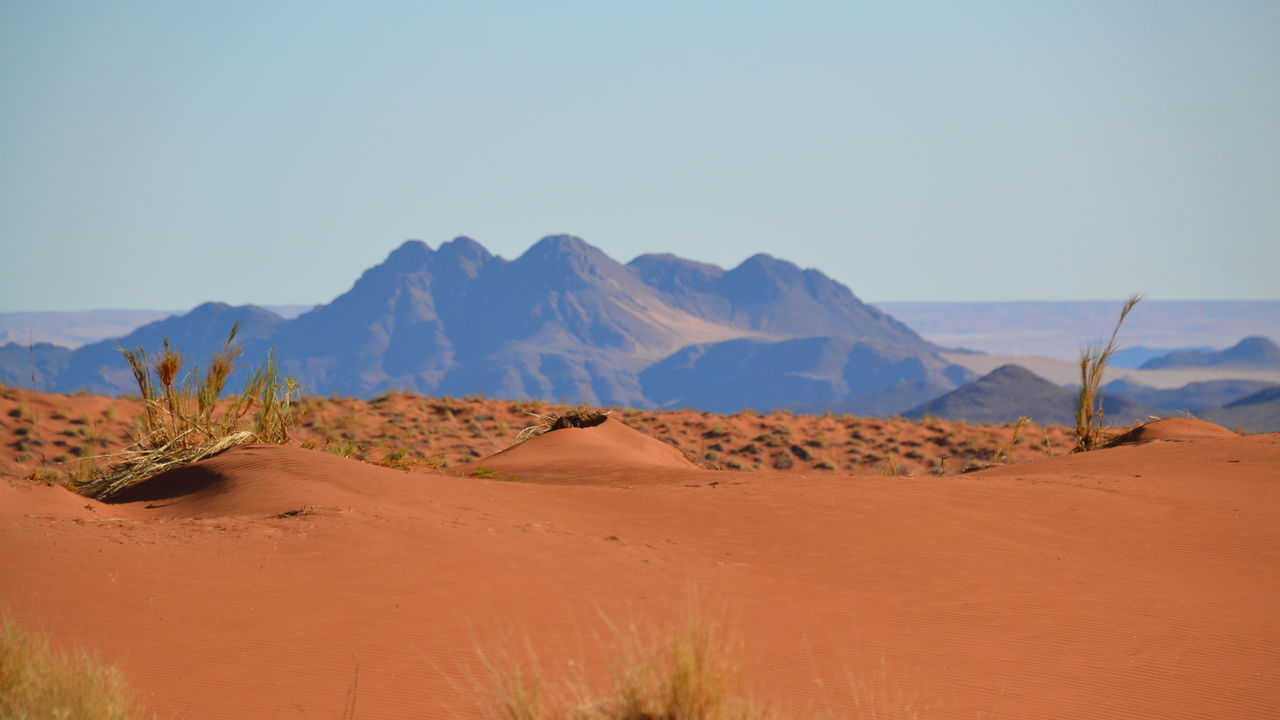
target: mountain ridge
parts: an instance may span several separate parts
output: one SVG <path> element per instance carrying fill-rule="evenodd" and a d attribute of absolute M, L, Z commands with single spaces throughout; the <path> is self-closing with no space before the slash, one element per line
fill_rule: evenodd
<path fill-rule="evenodd" d="M 890 387 L 900 380 L 940 382 L 948 389 L 965 376 L 936 355 L 939 349 L 887 314 L 860 301 L 849 288 L 819 272 L 759 252 L 730 270 L 665 254 L 641 255 L 625 265 L 574 235 L 548 235 L 509 261 L 463 235 L 434 248 L 417 239 L 401 243 L 380 263 L 361 272 L 346 292 L 289 320 L 259 307 L 206 303 L 187 313 L 149 323 L 122 337 L 89 344 L 68 354 L 49 353 L 56 388 L 109 393 L 129 391 L 131 379 L 116 346 L 156 348 L 164 336 L 196 362 L 217 346 L 232 323 L 240 322 L 244 363 L 259 362 L 273 346 L 285 371 L 300 380 L 308 392 L 369 396 L 396 388 L 427 394 L 483 394 L 650 407 L 673 398 L 640 379 L 643 372 L 689 349 L 738 342 L 770 357 L 819 345 L 831 352 L 830 402 Z M 740 394 L 786 378 L 763 367 L 738 379 L 748 385 L 728 391 Z M 802 367 L 804 357 L 791 357 L 781 365 Z M 862 377 L 885 376 L 868 384 Z M 722 349 L 714 357 L 731 357 Z"/>

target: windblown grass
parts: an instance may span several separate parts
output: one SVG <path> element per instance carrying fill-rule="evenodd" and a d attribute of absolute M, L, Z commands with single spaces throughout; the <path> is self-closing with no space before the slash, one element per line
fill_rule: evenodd
<path fill-rule="evenodd" d="M 124 459 L 76 486 L 77 492 L 98 499 L 107 499 L 129 486 L 173 468 L 203 459 L 233 446 L 255 442 L 281 445 L 288 441 L 299 387 L 291 379 L 282 376 L 273 353 L 249 375 L 240 393 L 223 400 L 222 393 L 242 349 L 233 345 L 239 326 L 234 325 L 222 349 L 214 352 L 209 366 L 202 371 L 196 366 L 181 383 L 178 378 L 185 359 L 165 339 L 162 352 L 152 359 L 144 349 L 121 350 L 135 378 L 144 406 L 139 434 L 131 446 L 116 456 Z"/>
<path fill-rule="evenodd" d="M 1116 350 L 1116 338 L 1120 328 L 1130 312 L 1142 298 L 1141 294 L 1130 295 L 1125 303 L 1108 342 L 1102 347 L 1090 347 L 1082 351 L 1080 361 L 1081 383 L 1075 417 L 1076 452 L 1088 451 L 1101 447 L 1105 439 L 1102 430 L 1103 411 L 1100 392 L 1104 372 L 1110 358 Z"/>
<path fill-rule="evenodd" d="M 496 678 L 497 699 L 495 717 L 504 720 L 763 720 L 774 716 L 757 707 L 745 693 L 740 664 L 735 660 L 736 654 L 712 624 L 695 620 L 684 624 L 662 642 L 646 641 L 637 633 L 624 640 L 619 664 L 607 689 L 594 695 L 580 690 L 572 700 L 545 698 L 543 679 L 518 667 Z"/>
<path fill-rule="evenodd" d="M 118 670 L 100 665 L 83 653 L 65 654 L 54 652 L 43 637 L 25 632 L 6 619 L 0 629 L 0 718 L 31 720 L 127 720 L 144 716 L 130 701 L 126 685 Z"/>

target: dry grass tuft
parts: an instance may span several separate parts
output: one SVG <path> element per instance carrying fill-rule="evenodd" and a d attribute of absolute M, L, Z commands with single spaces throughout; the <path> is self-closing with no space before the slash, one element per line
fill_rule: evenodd
<path fill-rule="evenodd" d="M 151 359 L 144 349 L 121 350 L 134 376 L 144 405 L 138 436 L 130 447 L 117 455 L 125 459 L 77 484 L 76 491 L 91 498 L 106 499 L 131 485 L 174 468 L 203 459 L 237 445 L 255 442 L 274 444 L 287 443 L 299 387 L 291 379 L 282 377 L 273 354 L 247 378 L 242 392 L 223 401 L 221 393 L 242 349 L 232 346 L 239 326 L 233 326 L 222 349 L 214 352 L 208 369 L 193 368 L 183 383 L 178 380 L 185 359 L 170 347 L 167 337 L 160 355 Z"/>
<path fill-rule="evenodd" d="M 773 716 L 754 705 L 744 692 L 740 664 L 734 660 L 736 655 L 712 624 L 697 620 L 687 622 L 663 642 L 644 641 L 635 633 L 623 643 L 619 668 L 615 671 L 611 686 L 603 697 L 579 693 L 579 698 L 562 710 L 549 710 L 544 699 L 543 680 L 519 667 L 497 678 L 497 718 L 508 720 L 762 720 Z"/>
<path fill-rule="evenodd" d="M 60 654 L 51 650 L 45 638 L 23 632 L 7 619 L 0 629 L 0 717 L 29 720 L 126 720 L 144 716 L 129 700 L 127 688 L 118 670 L 100 665 L 84 654 Z"/>
<path fill-rule="evenodd" d="M 606 421 L 611 411 L 601 411 L 584 407 L 566 409 L 562 414 L 540 414 L 529 410 L 527 414 L 540 421 L 525 428 L 517 435 L 516 443 L 520 443 L 538 435 L 557 430 L 571 428 L 585 428 L 597 426 Z"/>
<path fill-rule="evenodd" d="M 1088 451 L 1100 447 L 1104 441 L 1102 426 L 1103 411 L 1100 400 L 1100 389 L 1105 369 L 1110 358 L 1116 350 L 1115 342 L 1119 330 L 1129 313 L 1142 298 L 1141 294 L 1130 295 L 1125 303 L 1108 342 L 1105 346 L 1087 348 L 1082 352 L 1080 361 L 1081 381 L 1075 420 L 1076 452 Z"/>

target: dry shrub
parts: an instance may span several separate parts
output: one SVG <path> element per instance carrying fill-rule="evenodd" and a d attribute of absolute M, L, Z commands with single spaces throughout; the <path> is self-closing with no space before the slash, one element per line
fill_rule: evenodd
<path fill-rule="evenodd" d="M 1107 363 L 1116 350 L 1115 342 L 1119 329 L 1130 312 L 1142 298 L 1141 293 L 1129 296 L 1123 307 L 1109 340 L 1105 346 L 1087 348 L 1082 352 L 1080 361 L 1081 383 L 1075 417 L 1076 452 L 1093 450 L 1101 446 L 1104 440 L 1102 428 L 1103 409 L 1101 404 L 1100 389 Z"/>
<path fill-rule="evenodd" d="M 540 421 L 523 429 L 516 438 L 517 443 L 523 442 L 535 436 L 557 430 L 571 428 L 585 428 L 597 426 L 606 421 L 611 411 L 603 411 L 582 407 L 566 409 L 562 414 L 540 414 L 529 410 L 527 414 Z"/>
<path fill-rule="evenodd" d="M 151 359 L 144 349 L 121 350 L 133 374 L 145 407 L 140 419 L 139 436 L 131 446 L 115 456 L 125 458 L 77 487 L 78 493 L 98 499 L 106 499 L 131 485 L 168 470 L 208 457 L 233 446 L 248 443 L 282 444 L 288 441 L 299 387 L 293 380 L 282 376 L 273 353 L 249 375 L 240 394 L 222 400 L 222 393 L 242 348 L 233 345 L 239 324 L 233 326 L 222 349 L 214 352 L 210 364 L 203 372 L 196 366 L 181 383 L 177 380 L 185 360 L 165 339 L 162 353 Z"/>
<path fill-rule="evenodd" d="M 45 638 L 26 633 L 6 619 L 0 630 L 0 717 L 29 720 L 126 720 L 144 716 L 129 700 L 127 688 L 118 670 L 100 665 L 83 653 L 61 654 L 51 650 Z"/>

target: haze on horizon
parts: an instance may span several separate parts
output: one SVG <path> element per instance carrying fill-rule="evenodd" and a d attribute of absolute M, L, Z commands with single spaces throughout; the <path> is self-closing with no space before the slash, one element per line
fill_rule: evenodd
<path fill-rule="evenodd" d="M 1271 299 L 1280 297 L 1280 82 L 1280 4 L 1271 2 L 901 3 L 661 3 L 622 8 L 603 4 L 279 3 L 54 2 L 0 4 L 0 263 L 0 312 L 105 308 L 185 309 L 205 300 L 263 304 L 326 303 L 408 237 L 438 244 L 463 234 L 512 259 L 544 235 L 572 232 L 624 263 L 640 253 L 665 252 L 730 267 L 759 251 L 824 271 L 869 302 L 1117 299 L 1144 289 L 1152 299 Z"/>

